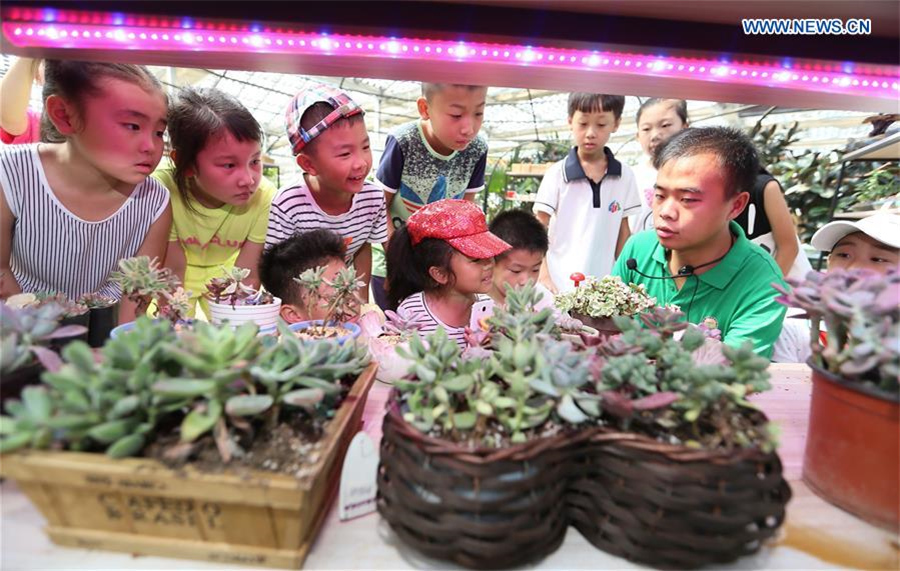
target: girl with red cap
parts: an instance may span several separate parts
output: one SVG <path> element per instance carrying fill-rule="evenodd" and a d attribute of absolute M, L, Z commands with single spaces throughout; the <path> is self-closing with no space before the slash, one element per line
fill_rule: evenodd
<path fill-rule="evenodd" d="M 470 323 L 472 309 L 476 302 L 490 303 L 489 291 L 492 285 L 494 258 L 512 247 L 490 232 L 482 212 L 474 203 L 465 200 L 447 199 L 429 204 L 418 210 L 391 237 L 387 252 L 387 277 L 389 305 L 402 317 L 421 325 L 420 334 L 426 335 L 441 327 L 464 349 L 466 345 L 464 337 L 465 329 Z"/>

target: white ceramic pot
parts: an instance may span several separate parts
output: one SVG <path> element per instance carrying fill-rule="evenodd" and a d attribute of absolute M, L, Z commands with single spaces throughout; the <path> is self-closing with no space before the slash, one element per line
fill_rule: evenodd
<path fill-rule="evenodd" d="M 275 297 L 273 303 L 261 305 L 236 305 L 216 303 L 208 299 L 210 321 L 214 324 L 221 324 L 227 322 L 233 327 L 237 327 L 247 322 L 255 322 L 259 327 L 261 333 L 275 331 L 282 299 Z"/>

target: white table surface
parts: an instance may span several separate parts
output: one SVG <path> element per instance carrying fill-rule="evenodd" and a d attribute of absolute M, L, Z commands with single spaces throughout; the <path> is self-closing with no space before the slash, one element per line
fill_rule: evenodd
<path fill-rule="evenodd" d="M 782 429 L 780 453 L 795 496 L 788 507 L 788 519 L 777 540 L 765 546 L 755 556 L 743 558 L 720 569 L 842 569 L 850 567 L 898 568 L 898 539 L 826 503 L 813 494 L 799 481 L 810 394 L 809 372 L 805 365 L 772 365 L 773 390 L 755 398 L 758 404 Z M 60 547 L 52 544 L 42 531 L 45 520 L 13 483 L 7 480 L 0 487 L 0 568 L 4 571 L 51 569 L 237 569 L 237 566 Z M 333 506 L 305 562 L 304 569 L 454 569 L 455 565 L 423 557 L 401 543 L 377 512 L 345 523 L 338 520 L 337 509 Z M 637 569 L 642 567 L 596 549 L 571 527 L 558 551 L 531 567 L 535 569 Z M 389 387 L 377 382 L 371 391 L 364 416 L 364 429 L 376 439 L 380 438 L 381 418 Z"/>

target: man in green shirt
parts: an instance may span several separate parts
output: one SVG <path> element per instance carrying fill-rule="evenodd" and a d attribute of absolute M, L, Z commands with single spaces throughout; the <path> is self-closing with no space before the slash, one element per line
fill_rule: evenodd
<path fill-rule="evenodd" d="M 777 293 L 772 287 L 773 282 L 784 284 L 781 272 L 771 256 L 758 246 L 748 241 L 740 227 L 733 221 L 746 207 L 758 167 L 758 158 L 752 142 L 742 133 L 729 127 L 691 128 L 676 134 L 657 151 L 653 161 L 658 173 L 653 200 L 654 228 L 631 237 L 621 252 L 612 273 L 631 283 L 642 284 L 659 305 L 677 304 L 690 322 L 720 329 L 724 343 L 737 347 L 749 339 L 759 355 L 769 357 L 782 328 L 785 308 L 775 301 Z"/>

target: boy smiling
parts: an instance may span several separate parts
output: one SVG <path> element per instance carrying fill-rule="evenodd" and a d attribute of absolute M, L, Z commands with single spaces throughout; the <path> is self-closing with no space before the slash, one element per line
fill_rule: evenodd
<path fill-rule="evenodd" d="M 323 228 L 338 232 L 347 244 L 346 263 L 354 266 L 367 288 L 372 268 L 372 244 L 380 244 L 387 240 L 386 212 L 383 194 L 379 187 L 365 181 L 373 162 L 363 111 L 345 92 L 322 84 L 315 84 L 301 91 L 289 104 L 286 116 L 288 137 L 298 165 L 305 171 L 299 183 L 279 190 L 272 203 L 266 240 L 267 248 L 288 239 L 297 233 Z"/>
<path fill-rule="evenodd" d="M 655 229 L 636 234 L 626 244 L 612 272 L 627 282 L 644 285 L 660 305 L 677 304 L 690 322 L 721 330 L 723 342 L 737 347 L 747 340 L 752 342 L 757 353 L 769 357 L 782 326 L 785 308 L 775 301 L 776 293 L 771 284 L 784 282 L 777 264 L 762 248 L 748 241 L 742 230 L 733 220 L 745 208 L 758 168 L 757 154 L 749 139 L 739 131 L 729 128 L 713 127 L 688 129 L 677 134 L 656 151 L 653 166 L 659 170 L 652 203 Z"/>

